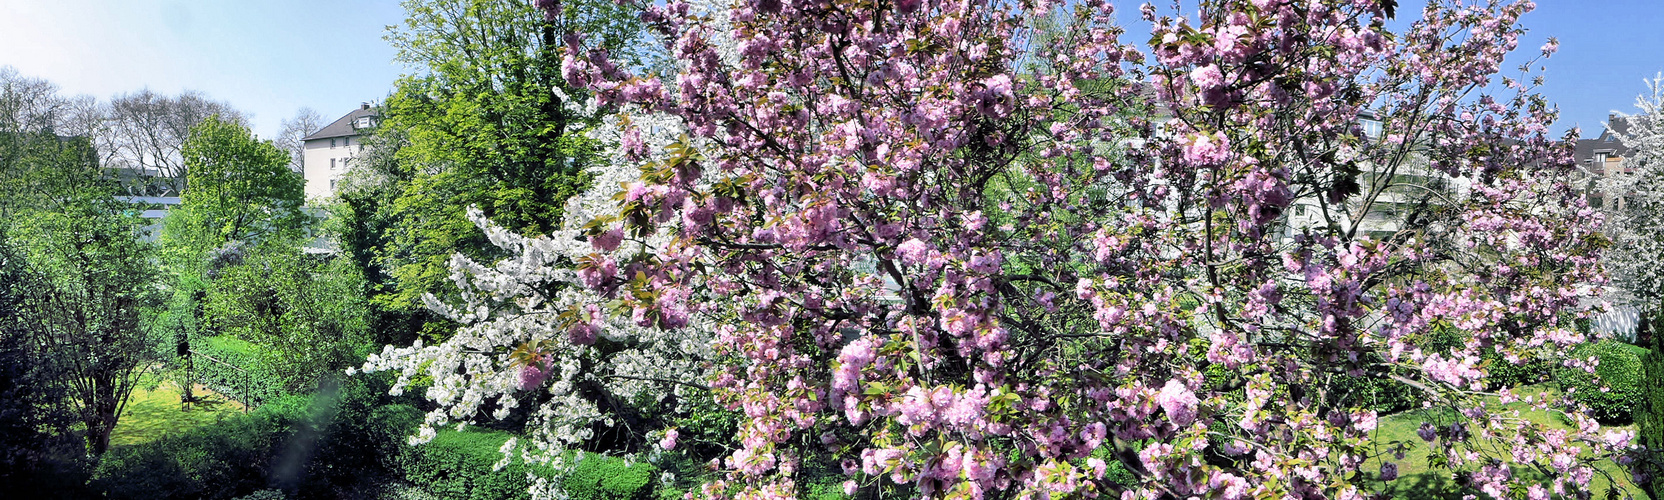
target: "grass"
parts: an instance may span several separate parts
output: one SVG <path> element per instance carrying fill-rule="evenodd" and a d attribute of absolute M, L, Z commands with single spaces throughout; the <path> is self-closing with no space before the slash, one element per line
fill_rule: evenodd
<path fill-rule="evenodd" d="M 197 385 L 192 392 L 200 401 L 187 406 L 181 406 L 181 390 L 177 381 L 163 380 L 149 374 L 132 393 L 111 437 L 111 446 L 124 446 L 148 442 L 170 434 L 217 422 L 227 417 L 243 413 L 243 407 L 238 403 Z"/>
<path fill-rule="evenodd" d="M 1416 433 L 1422 422 L 1447 422 L 1451 420 L 1448 410 L 1413 410 L 1382 418 L 1374 438 L 1384 452 L 1394 443 L 1401 442 L 1408 446 L 1403 460 L 1393 460 L 1399 467 L 1399 479 L 1391 482 L 1387 492 L 1392 498 L 1410 500 L 1460 498 L 1465 494 L 1478 492 L 1459 488 L 1448 469 L 1433 469 L 1428 464 L 1429 447 Z M 1557 429 L 1574 430 L 1576 427 L 1554 412 L 1533 410 L 1527 404 L 1517 402 L 1502 406 L 1508 410 L 1518 410 L 1520 419 Z M 1620 495 L 1627 493 L 1635 498 L 1647 498 L 1641 490 L 1629 482 L 1629 474 L 1624 468 L 1607 459 L 1596 463 L 1598 469 L 1620 482 Z M 1587 487 L 1595 498 L 1604 498 L 1613 487 L 1612 481 L 1598 472 Z M 1557 392 L 1542 386 L 1521 388 L 1515 392 L 1521 396 L 1557 397 Z M 1362 470 L 1372 475 L 1380 470 L 1381 459 L 1371 459 Z M 1516 466 L 1514 472 L 1517 477 L 1529 477 L 1537 475 L 1536 471 Z M 1603 426 L 1603 431 L 1609 429 L 1634 429 L 1633 425 L 1623 426 Z M 1469 466 L 1461 470 L 1471 470 L 1477 468 Z M 1501 403 L 1493 398 L 1491 404 Z M 1390 453 L 1382 458 L 1392 459 Z"/>

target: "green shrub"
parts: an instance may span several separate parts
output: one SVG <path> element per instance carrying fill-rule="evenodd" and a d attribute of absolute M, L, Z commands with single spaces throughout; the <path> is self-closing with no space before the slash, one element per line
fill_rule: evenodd
<path fill-rule="evenodd" d="M 217 359 L 226 363 L 218 363 L 199 357 L 193 361 L 196 380 L 214 391 L 253 407 L 275 400 L 286 393 L 279 378 L 262 362 L 258 346 L 236 338 L 221 336 L 199 339 L 192 344 L 192 350 Z M 240 371 L 228 364 L 247 371 Z"/>
<path fill-rule="evenodd" d="M 384 378 L 352 377 L 338 385 L 326 382 L 313 402 L 309 421 L 302 428 L 313 438 L 309 443 L 297 440 L 286 452 L 294 455 L 287 469 L 279 467 L 276 484 L 291 492 L 298 491 L 300 498 L 340 498 L 364 496 L 362 489 L 380 487 L 391 471 L 389 467 L 421 420 L 422 412 L 409 404 L 401 404 L 404 399 L 387 396 L 388 385 Z"/>
<path fill-rule="evenodd" d="M 287 398 L 268 405 L 248 415 L 240 416 L 140 445 L 112 449 L 102 457 L 93 474 L 90 485 L 108 498 L 137 499 L 227 499 L 266 488 L 268 471 L 274 456 L 289 436 L 289 429 L 304 413 L 306 405 L 304 398 Z"/>
<path fill-rule="evenodd" d="M 1487 374 L 1486 381 L 1489 390 L 1496 390 L 1538 383 L 1547 375 L 1553 372 L 1551 364 L 1545 361 L 1534 359 L 1527 359 L 1518 364 L 1513 363 L 1492 351 L 1483 355 L 1481 363 Z"/>
<path fill-rule="evenodd" d="M 654 480 L 659 471 L 654 465 L 645 462 L 627 463 L 624 459 L 591 454 L 586 454 L 563 481 L 563 485 L 573 500 L 650 500 L 654 493 Z"/>
<path fill-rule="evenodd" d="M 1647 341 L 1652 350 L 1642 356 L 1643 372 L 1642 396 L 1635 413 L 1638 444 L 1648 449 L 1646 460 L 1640 461 L 1635 471 L 1652 476 L 1649 480 L 1637 484 L 1647 493 L 1648 498 L 1664 498 L 1664 475 L 1659 474 L 1658 464 L 1661 457 L 1658 450 L 1664 450 L 1664 383 L 1664 351 L 1664 332 L 1660 332 L 1660 326 L 1664 326 L 1664 307 L 1642 315 L 1637 338 Z"/>
<path fill-rule="evenodd" d="M 405 480 L 441 498 L 456 499 L 516 499 L 529 497 L 525 465 L 511 462 L 508 466 L 494 471 L 493 466 L 502 459 L 501 446 L 512 434 L 474 428 L 463 431 L 442 430 L 427 444 L 405 447 L 397 454 L 396 467 Z"/>
<path fill-rule="evenodd" d="M 260 490 L 245 496 L 236 498 L 236 500 L 285 500 L 286 497 L 281 490 L 273 489 L 267 489 L 265 490 Z"/>
<path fill-rule="evenodd" d="M 492 467 L 502 460 L 501 447 L 514 434 L 475 427 L 462 431 L 440 430 L 432 440 L 423 445 L 402 447 L 396 454 L 394 467 L 403 480 L 439 498 L 456 499 L 529 499 L 527 472 L 532 469 L 516 460 L 496 471 Z M 646 463 L 627 464 L 623 459 L 586 453 L 561 482 L 572 500 L 650 500 L 654 494 L 655 479 L 659 471 L 654 465 Z M 538 470 L 547 477 L 552 471 Z"/>
<path fill-rule="evenodd" d="M 1598 358 L 1599 362 L 1595 374 L 1598 380 L 1582 369 L 1564 368 L 1557 369 L 1557 377 L 1564 391 L 1571 391 L 1574 399 L 1589 407 L 1591 416 L 1608 423 L 1627 423 L 1633 420 L 1633 413 L 1641 397 L 1640 387 L 1643 377 L 1641 359 L 1637 352 L 1646 353 L 1644 349 L 1613 341 L 1602 341 L 1580 346 L 1572 351 L 1572 357 L 1577 359 Z M 1602 391 L 1603 386 L 1610 390 Z"/>
<path fill-rule="evenodd" d="M 815 481 L 809 482 L 805 488 L 803 498 L 807 500 L 847 500 L 852 497 L 844 493 L 842 485 L 844 483 L 831 476 Z"/>
<path fill-rule="evenodd" d="M 404 441 L 421 419 L 421 411 L 385 396 L 385 380 L 354 377 L 337 387 L 326 387 L 316 397 L 284 396 L 250 413 L 143 444 L 116 448 L 100 459 L 90 485 L 109 499 L 227 499 L 277 488 L 292 498 L 358 498 L 386 483 L 387 465 L 405 448 Z"/>

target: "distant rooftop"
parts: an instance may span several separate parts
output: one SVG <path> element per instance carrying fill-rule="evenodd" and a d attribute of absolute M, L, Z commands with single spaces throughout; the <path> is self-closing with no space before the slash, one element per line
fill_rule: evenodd
<path fill-rule="evenodd" d="M 1592 139 L 1579 139 L 1576 143 L 1575 158 L 1579 165 L 1592 164 L 1592 160 L 1597 154 L 1605 154 L 1612 157 L 1622 157 L 1628 154 L 1628 148 L 1622 141 L 1622 136 L 1627 134 L 1630 125 L 1627 117 L 1610 114 L 1607 125 L 1600 135 Z"/>
<path fill-rule="evenodd" d="M 359 125 L 359 118 L 368 117 L 372 122 L 377 115 L 366 102 L 365 104 L 319 130 L 303 138 L 302 141 L 307 141 L 359 135 L 359 128 L 365 128 Z"/>
<path fill-rule="evenodd" d="M 181 202 L 179 197 L 143 196 L 114 196 L 116 200 L 129 203 L 144 203 L 171 206 L 179 205 Z"/>

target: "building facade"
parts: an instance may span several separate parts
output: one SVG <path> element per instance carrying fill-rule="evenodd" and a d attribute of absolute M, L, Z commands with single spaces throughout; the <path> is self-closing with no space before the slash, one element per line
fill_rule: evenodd
<path fill-rule="evenodd" d="M 379 118 L 367 103 L 302 139 L 304 147 L 302 169 L 306 185 L 305 193 L 308 200 L 324 199 L 334 195 L 338 184 L 348 165 L 362 148 L 361 140 L 364 133 L 374 126 Z"/>
<path fill-rule="evenodd" d="M 1608 123 L 1599 136 L 1592 139 L 1579 139 L 1576 144 L 1575 158 L 1579 168 L 1586 177 L 1584 189 L 1588 195 L 1590 205 L 1596 208 L 1622 210 L 1625 204 L 1624 193 L 1613 192 L 1600 181 L 1606 178 L 1622 174 L 1632 173 L 1633 168 L 1622 161 L 1629 153 L 1628 148 L 1622 141 L 1622 137 L 1628 133 L 1629 123 L 1625 116 L 1609 115 Z"/>

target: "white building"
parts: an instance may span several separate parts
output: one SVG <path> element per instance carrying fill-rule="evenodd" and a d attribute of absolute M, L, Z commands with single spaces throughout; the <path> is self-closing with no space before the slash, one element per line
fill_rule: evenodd
<path fill-rule="evenodd" d="M 378 117 L 367 103 L 303 139 L 304 149 L 302 171 L 306 183 L 305 194 L 308 200 L 324 199 L 334 195 L 337 183 L 347 168 L 347 164 L 362 148 L 361 133 L 374 126 Z"/>

